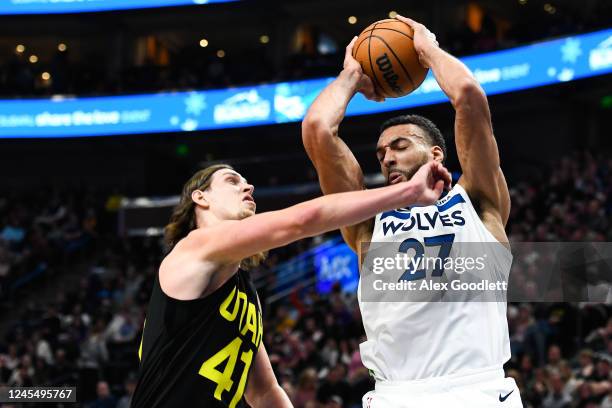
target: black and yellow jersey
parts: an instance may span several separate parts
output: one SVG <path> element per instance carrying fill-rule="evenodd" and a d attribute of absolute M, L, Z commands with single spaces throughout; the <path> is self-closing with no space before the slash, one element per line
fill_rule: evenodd
<path fill-rule="evenodd" d="M 131 408 L 188 407 L 244 407 L 243 398 L 251 365 L 254 361 L 263 333 L 261 312 L 256 292 L 247 272 L 240 270 L 221 287 L 206 297 L 187 301 L 177 300 L 166 295 L 162 290 L 157 276 L 153 289 L 144 326 L 144 330 L 138 353 L 140 360 L 139 380 L 131 403 Z"/>

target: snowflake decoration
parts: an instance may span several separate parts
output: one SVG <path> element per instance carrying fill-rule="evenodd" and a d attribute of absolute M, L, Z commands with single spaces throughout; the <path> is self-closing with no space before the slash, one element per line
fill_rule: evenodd
<path fill-rule="evenodd" d="M 562 46 L 561 49 L 562 55 L 562 59 L 564 62 L 575 63 L 580 55 L 582 55 L 581 45 L 580 40 L 576 39 L 568 38 Z"/>
<path fill-rule="evenodd" d="M 187 113 L 199 116 L 204 109 L 206 108 L 206 104 L 204 95 L 199 93 L 192 93 L 185 99 L 186 111 Z"/>

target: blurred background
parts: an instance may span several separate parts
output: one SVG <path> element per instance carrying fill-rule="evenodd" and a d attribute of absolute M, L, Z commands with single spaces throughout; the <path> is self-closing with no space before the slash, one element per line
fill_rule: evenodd
<path fill-rule="evenodd" d="M 370 23 L 399 13 L 425 23 L 436 35 L 442 47 L 466 61 L 488 93 L 503 168 L 511 191 L 512 210 L 507 230 L 511 241 L 611 241 L 612 233 L 612 3 L 605 0 L 456 0 L 354 2 L 350 1 L 220 1 L 212 2 L 171 0 L 147 1 L 24 2 L 7 0 L 0 3 L 0 335 L 0 383 L 15 386 L 76 384 L 81 407 L 128 407 L 138 368 L 137 350 L 153 280 L 164 251 L 160 235 L 183 184 L 197 169 L 219 162 L 231 164 L 254 185 L 258 211 L 274 210 L 320 195 L 317 178 L 301 143 L 300 121 L 315 96 L 341 70 L 345 45 Z M 335 232 L 303 241 L 272 252 L 264 265 L 252 273 L 264 306 L 264 340 L 278 379 L 297 408 L 361 407 L 361 396 L 374 386 L 358 355 L 363 330 L 355 297 L 357 261 Z M 612 407 L 612 320 L 610 303 L 512 303 L 507 306 L 513 356 L 505 368 L 520 386 L 525 407 Z M 450 157 L 447 164 L 457 178 L 460 171 L 453 146 L 453 109 L 430 78 L 411 96 L 378 104 L 355 97 L 340 133 L 362 165 L 368 186 L 381 185 L 375 149 L 380 122 L 403 111 L 421 114 L 433 120 L 448 139 Z M 529 269 L 537 275 L 536 261 Z"/>

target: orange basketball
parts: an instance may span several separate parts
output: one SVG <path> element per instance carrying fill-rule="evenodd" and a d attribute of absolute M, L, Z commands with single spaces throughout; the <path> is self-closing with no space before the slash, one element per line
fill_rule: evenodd
<path fill-rule="evenodd" d="M 420 64 L 414 47 L 413 38 L 413 30 L 408 24 L 396 19 L 384 19 L 376 22 L 367 27 L 359 36 L 354 46 L 352 55 L 360 64 L 365 74 L 369 76 L 380 94 L 388 98 L 405 96 L 419 87 L 429 71 Z"/>

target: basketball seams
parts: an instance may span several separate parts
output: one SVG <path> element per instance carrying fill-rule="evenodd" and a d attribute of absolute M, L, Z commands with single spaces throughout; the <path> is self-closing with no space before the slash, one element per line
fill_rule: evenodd
<path fill-rule="evenodd" d="M 356 49 L 354 49 L 354 53 L 353 58 L 357 60 L 357 58 L 359 47 L 370 37 L 366 37 L 358 44 Z M 361 62 L 362 61 L 358 61 L 359 65 L 360 65 L 362 70 L 364 73 L 365 75 L 365 71 Z"/>
<path fill-rule="evenodd" d="M 376 30 L 381 30 L 392 31 L 400 34 L 414 41 L 412 37 L 405 33 L 399 30 L 389 28 L 379 27 L 377 28 L 365 31 L 364 32 L 364 33 L 368 32 L 372 32 Z"/>
<path fill-rule="evenodd" d="M 371 37 L 377 38 L 378 39 L 383 42 L 396 59 L 399 64 L 410 81 L 412 85 L 412 86 L 413 91 L 416 87 L 413 79 L 409 72 L 404 65 L 401 60 L 395 52 L 390 46 L 384 38 L 382 37 L 372 35 Z"/>
<path fill-rule="evenodd" d="M 357 59 L 356 58 L 358 53 L 359 48 L 363 43 L 364 42 L 369 39 L 369 37 L 365 37 L 361 42 L 360 41 L 355 49 L 354 47 L 354 53 L 353 58 Z"/>
<path fill-rule="evenodd" d="M 384 87 L 382 86 L 378 80 L 376 71 L 373 66 L 371 52 L 371 40 L 373 32 L 376 27 L 377 24 L 374 24 L 374 26 L 368 38 L 368 58 L 370 66 L 371 71 L 374 78 L 375 86 L 377 85 L 380 90 L 384 93 L 385 93 Z"/>

